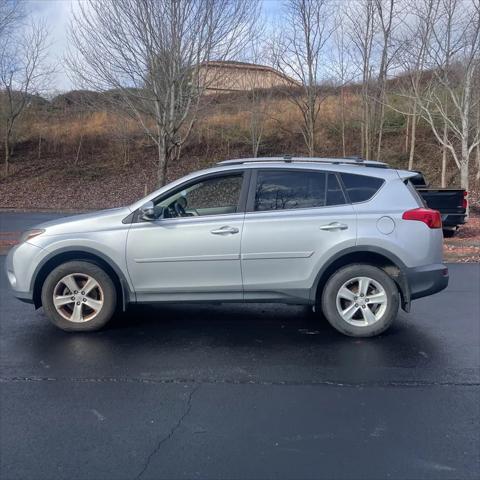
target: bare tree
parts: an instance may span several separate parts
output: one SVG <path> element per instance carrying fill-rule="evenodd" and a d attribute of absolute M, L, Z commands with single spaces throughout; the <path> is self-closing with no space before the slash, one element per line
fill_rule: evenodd
<path fill-rule="evenodd" d="M 248 141 L 251 146 L 252 156 L 257 157 L 264 133 L 266 121 L 269 115 L 270 111 L 273 88 L 265 83 L 264 77 L 265 73 L 264 65 L 260 65 L 268 55 L 264 42 L 253 39 L 250 45 L 248 54 L 246 60 L 259 66 L 251 68 L 245 76 L 246 98 L 246 104 L 249 117 L 248 126 Z"/>
<path fill-rule="evenodd" d="M 480 69 L 478 69 L 476 76 L 475 86 L 476 98 L 476 135 L 480 136 Z M 476 147 L 476 166 L 477 170 L 476 171 L 475 179 L 478 183 L 480 180 L 480 141 Z"/>
<path fill-rule="evenodd" d="M 297 106 L 301 113 L 303 121 L 301 131 L 310 156 L 314 156 L 316 149 L 316 140 L 318 121 L 321 105 L 325 97 L 320 88 L 320 82 L 326 54 L 325 49 L 335 27 L 332 14 L 332 6 L 330 0 L 288 0 L 286 3 L 285 20 L 272 45 L 273 62 L 276 68 L 287 76 L 291 76 L 298 82 L 299 88 L 292 88 L 293 85 L 287 86 L 286 91 L 291 101 Z"/>
<path fill-rule="evenodd" d="M 89 0 L 79 4 L 79 12 L 74 15 L 70 30 L 70 36 L 72 48 L 67 60 L 75 79 L 94 90 L 115 90 L 118 105 L 123 107 L 142 127 L 157 149 L 156 169 L 158 186 L 165 184 L 168 165 L 173 160 L 179 158 L 182 146 L 188 137 L 197 116 L 202 95 L 208 83 L 212 80 L 207 63 L 212 60 L 224 60 L 234 57 L 249 39 L 258 11 L 256 0 Z"/>
<path fill-rule="evenodd" d="M 450 152 L 460 172 L 461 188 L 469 189 L 469 166 L 470 156 L 480 142 L 480 135 L 473 115 L 479 101 L 474 94 L 474 80 L 480 67 L 480 4 L 479 0 L 473 2 L 462 2 L 461 8 L 446 8 L 444 12 L 443 21 L 437 21 L 434 27 L 435 43 L 429 54 L 431 65 L 432 79 L 425 88 L 415 89 L 415 97 L 419 106 L 421 116 L 426 120 L 439 144 Z M 449 135 L 443 134 L 446 123 Z M 447 7 L 452 0 L 445 0 Z M 450 29 L 449 33 L 444 29 Z"/>
<path fill-rule="evenodd" d="M 0 93 L 1 115 L 4 132 L 4 166 L 5 176 L 9 173 L 11 154 L 13 147 L 14 130 L 17 122 L 35 95 L 39 95 L 48 85 L 49 80 L 54 72 L 53 68 L 47 65 L 48 33 L 45 23 L 33 23 L 26 27 L 19 23 L 10 30 L 1 48 L 0 55 Z"/>
<path fill-rule="evenodd" d="M 332 72 L 336 86 L 339 88 L 339 96 L 338 106 L 340 121 L 340 132 L 342 148 L 342 155 L 346 157 L 346 106 L 347 88 L 354 78 L 355 74 L 351 67 L 352 64 L 351 59 L 349 39 L 347 35 L 343 20 L 343 11 L 339 10 L 336 19 L 336 27 L 333 36 L 333 44 L 334 42 L 333 55 L 331 61 Z"/>
<path fill-rule="evenodd" d="M 372 96 L 373 50 L 375 37 L 378 28 L 376 14 L 375 0 L 359 0 L 359 2 L 351 3 L 345 12 L 345 17 L 349 22 L 349 26 L 348 30 L 354 50 L 354 55 L 360 73 L 361 85 L 361 103 L 362 107 L 361 116 L 361 150 L 364 158 L 370 158 L 372 147 Z"/>
<path fill-rule="evenodd" d="M 0 37 L 2 46 L 6 43 L 6 39 L 7 35 L 11 35 L 15 28 L 19 23 L 24 16 L 24 5 L 17 0 L 0 0 Z"/>
<path fill-rule="evenodd" d="M 374 120 L 376 139 L 376 159 L 380 160 L 385 117 L 385 111 L 387 80 L 389 71 L 392 61 L 396 56 L 398 48 L 393 41 L 396 29 L 400 24 L 400 15 L 398 11 L 398 0 L 375 0 L 376 15 L 378 19 L 380 38 L 380 62 L 377 75 L 376 88 L 374 94 Z"/>
<path fill-rule="evenodd" d="M 402 64 L 407 73 L 407 77 L 409 81 L 407 88 L 411 91 L 420 91 L 421 83 L 425 73 L 424 70 L 428 52 L 431 46 L 433 31 L 433 26 L 437 17 L 440 3 L 441 0 L 411 0 L 407 3 L 410 16 L 410 22 L 405 22 L 405 29 L 402 41 L 404 47 L 402 54 Z M 409 170 L 413 169 L 416 143 L 416 131 L 419 117 L 418 112 L 417 97 L 413 96 L 410 109 L 407 113 L 408 117 L 408 125 L 406 138 L 406 142 L 409 155 L 408 166 Z"/>

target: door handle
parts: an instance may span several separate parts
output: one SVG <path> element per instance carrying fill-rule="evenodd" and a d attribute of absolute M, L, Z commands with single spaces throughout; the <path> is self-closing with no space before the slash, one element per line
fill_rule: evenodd
<path fill-rule="evenodd" d="M 225 226 L 224 226 L 217 229 L 211 230 L 210 234 L 219 235 L 235 234 L 239 233 L 239 229 L 235 227 Z"/>
<path fill-rule="evenodd" d="M 319 227 L 321 231 L 322 230 L 327 231 L 344 230 L 348 229 L 348 225 L 342 223 L 336 222 L 331 222 L 333 223 L 323 225 Z"/>

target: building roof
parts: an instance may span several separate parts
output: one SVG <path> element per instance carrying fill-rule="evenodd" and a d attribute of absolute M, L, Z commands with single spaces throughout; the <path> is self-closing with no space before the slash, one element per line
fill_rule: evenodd
<path fill-rule="evenodd" d="M 252 63 L 236 61 L 227 61 L 211 60 L 213 61 L 203 62 L 203 65 L 210 67 L 216 67 L 236 69 L 255 70 L 269 72 L 279 76 L 280 77 L 295 85 L 299 85 L 298 82 L 282 72 L 270 66 Z"/>

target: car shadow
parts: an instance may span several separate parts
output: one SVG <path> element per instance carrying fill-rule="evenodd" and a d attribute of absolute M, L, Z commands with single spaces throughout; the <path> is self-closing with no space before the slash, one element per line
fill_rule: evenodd
<path fill-rule="evenodd" d="M 431 333 L 407 315 L 401 313 L 392 327 L 382 335 L 372 338 L 350 338 L 335 331 L 321 315 L 313 314 L 308 307 L 266 304 L 177 305 L 161 305 L 135 306 L 116 316 L 107 328 L 98 332 L 82 333 L 66 333 L 50 325 L 43 313 L 36 313 L 44 318 L 34 335 L 23 335 L 31 354 L 50 364 L 57 364 L 61 370 L 68 370 L 87 375 L 107 375 L 119 369 L 127 375 L 137 375 L 140 371 L 150 375 L 196 379 L 200 375 L 223 372 L 228 376 L 240 368 L 252 375 L 261 371 L 277 378 L 326 377 L 333 378 L 343 371 L 350 378 L 368 378 L 370 371 L 386 368 L 408 369 L 413 372 L 433 364 L 438 367 L 447 362 Z"/>

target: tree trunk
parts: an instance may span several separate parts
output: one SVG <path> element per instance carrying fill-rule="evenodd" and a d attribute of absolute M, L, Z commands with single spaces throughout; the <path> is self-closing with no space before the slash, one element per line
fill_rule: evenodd
<path fill-rule="evenodd" d="M 475 178 L 477 182 L 480 181 L 480 143 L 476 148 L 476 159 L 477 167 L 476 176 Z"/>
<path fill-rule="evenodd" d="M 369 116 L 370 114 L 369 109 L 368 100 L 366 97 L 364 100 L 364 133 L 365 137 L 364 142 L 365 149 L 364 156 L 365 159 L 369 159 L 370 153 L 370 133 Z"/>
<path fill-rule="evenodd" d="M 75 160 L 74 165 L 78 165 L 79 161 L 80 153 L 83 140 L 83 133 L 80 138 L 76 154 L 76 156 Z"/>
<path fill-rule="evenodd" d="M 309 129 L 308 136 L 308 147 L 309 157 L 313 157 L 314 155 L 315 150 L 314 143 L 314 134 L 311 129 Z"/>
<path fill-rule="evenodd" d="M 254 110 L 251 115 L 250 128 L 251 132 L 251 136 L 252 154 L 254 159 L 258 156 L 258 152 L 261 139 L 261 123 L 262 121 L 260 117 L 260 113 Z"/>
<path fill-rule="evenodd" d="M 469 187 L 469 161 L 468 140 L 468 136 L 463 136 L 461 144 L 461 161 L 460 166 L 461 188 L 462 188 L 468 191 Z"/>
<path fill-rule="evenodd" d="M 446 175 L 447 155 L 447 150 L 444 146 L 442 149 L 442 155 L 441 174 L 441 188 L 445 188 L 446 186 Z"/>
<path fill-rule="evenodd" d="M 413 169 L 413 165 L 415 152 L 416 138 L 417 113 L 417 101 L 415 98 L 412 111 L 411 124 L 410 143 L 410 147 L 408 167 L 409 171 Z"/>
<path fill-rule="evenodd" d="M 341 129 L 342 147 L 342 151 L 343 157 L 346 157 L 346 149 L 345 128 L 345 99 L 344 88 L 342 85 L 341 92 Z"/>
<path fill-rule="evenodd" d="M 8 176 L 9 172 L 9 167 L 10 153 L 9 140 L 7 136 L 5 139 L 5 176 Z"/>
<path fill-rule="evenodd" d="M 164 186 L 166 182 L 167 164 L 168 162 L 166 149 L 165 145 L 165 141 L 163 139 L 158 142 L 158 154 L 157 177 L 157 186 L 160 187 Z"/>
<path fill-rule="evenodd" d="M 468 191 L 469 187 L 469 168 L 468 161 L 464 162 L 462 158 L 461 169 L 460 167 L 461 187 L 462 188 Z"/>
<path fill-rule="evenodd" d="M 476 161 L 477 169 L 475 179 L 477 182 L 480 181 L 480 145 L 479 143 L 476 147 Z M 477 131 L 477 135 L 480 135 L 480 104 L 477 103 L 477 123 L 476 127 Z M 480 89 L 480 84 L 479 87 Z"/>
<path fill-rule="evenodd" d="M 365 127 L 362 119 L 361 126 L 361 138 L 360 153 L 362 157 L 364 157 L 365 145 L 364 137 L 365 137 L 364 133 Z"/>
<path fill-rule="evenodd" d="M 461 187 L 468 191 L 469 187 L 469 156 L 470 158 L 469 141 L 470 113 L 471 91 L 471 86 L 472 76 L 467 71 L 464 90 L 464 103 L 462 122 L 461 160 Z"/>
<path fill-rule="evenodd" d="M 475 174 L 475 181 L 479 182 L 480 178 L 480 142 L 475 148 L 476 155 L 477 161 L 477 171 Z M 479 100 L 480 102 L 480 98 L 477 98 L 477 131 L 477 135 L 480 135 L 480 105 L 478 102 Z M 477 87 L 477 93 L 480 86 L 480 81 Z"/>
<path fill-rule="evenodd" d="M 8 121 L 5 133 L 5 173 L 6 177 L 9 173 L 10 169 L 10 162 L 13 151 L 12 143 L 11 141 L 11 137 L 13 125 L 9 122 Z"/>
<path fill-rule="evenodd" d="M 407 115 L 406 118 L 407 121 L 405 131 L 405 152 L 408 152 L 409 144 L 409 138 L 410 120 L 410 115 Z"/>
<path fill-rule="evenodd" d="M 383 98 L 384 94 L 382 94 L 382 102 L 380 108 L 380 114 L 379 125 L 377 150 L 377 161 L 380 161 L 381 150 L 383 133 L 384 119 L 384 100 Z"/>
<path fill-rule="evenodd" d="M 315 154 L 315 111 L 316 101 L 315 94 L 311 91 L 309 95 L 308 116 L 308 132 L 307 132 L 309 157 L 313 157 Z"/>
<path fill-rule="evenodd" d="M 38 141 L 38 146 L 37 159 L 40 160 L 41 156 L 41 152 L 42 138 L 41 134 L 39 134 Z"/>
<path fill-rule="evenodd" d="M 124 139 L 122 143 L 123 143 L 123 154 L 124 160 L 123 164 L 124 166 L 128 165 L 129 161 L 129 144 L 128 140 Z"/>

